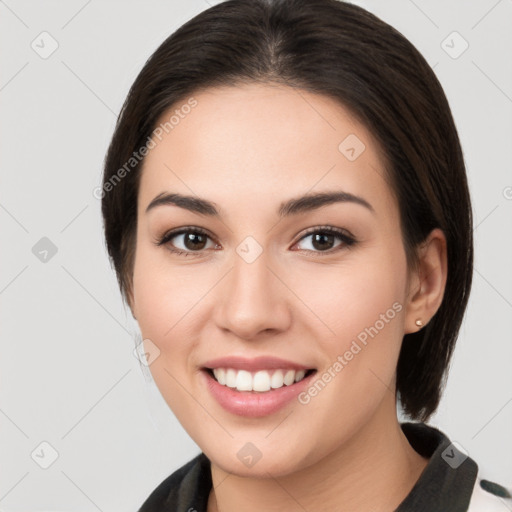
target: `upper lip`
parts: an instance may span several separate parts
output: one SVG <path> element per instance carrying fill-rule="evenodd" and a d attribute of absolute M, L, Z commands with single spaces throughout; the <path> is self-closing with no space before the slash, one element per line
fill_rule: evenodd
<path fill-rule="evenodd" d="M 223 368 L 230 368 L 239 370 L 254 371 L 272 369 L 282 369 L 305 370 L 313 369 L 307 366 L 272 356 L 261 356 L 254 358 L 246 358 L 238 356 L 229 356 L 210 360 L 205 362 L 203 366 L 208 369 Z"/>

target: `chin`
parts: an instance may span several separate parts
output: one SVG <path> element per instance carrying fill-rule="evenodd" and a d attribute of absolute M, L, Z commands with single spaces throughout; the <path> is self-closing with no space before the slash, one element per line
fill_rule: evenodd
<path fill-rule="evenodd" d="M 199 446 L 213 464 L 225 472 L 241 477 L 260 478 L 283 477 L 305 468 L 314 463 L 318 456 L 318 452 L 313 450 L 314 446 L 309 451 L 305 450 L 304 442 L 291 444 L 285 447 L 281 444 L 263 440 L 252 442 L 246 439 L 252 438 L 244 436 L 244 440 L 232 439 L 221 446 L 211 446 L 211 441 Z"/>

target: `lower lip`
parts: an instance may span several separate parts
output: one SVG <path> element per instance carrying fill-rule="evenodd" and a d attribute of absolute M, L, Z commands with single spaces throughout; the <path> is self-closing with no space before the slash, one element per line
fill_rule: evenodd
<path fill-rule="evenodd" d="M 248 417 L 261 417 L 273 414 L 281 409 L 299 395 L 309 384 L 310 380 L 315 374 L 315 372 L 300 381 L 288 386 L 270 390 L 265 392 L 239 391 L 220 384 L 206 371 L 201 372 L 206 380 L 206 384 L 213 396 L 224 409 L 233 414 Z"/>

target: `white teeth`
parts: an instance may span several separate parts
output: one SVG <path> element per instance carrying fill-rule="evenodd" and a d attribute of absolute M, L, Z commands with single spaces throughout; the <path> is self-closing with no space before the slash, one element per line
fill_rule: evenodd
<path fill-rule="evenodd" d="M 254 373 L 244 370 L 237 370 L 230 368 L 214 368 L 213 373 L 219 384 L 242 391 L 266 392 L 272 389 L 277 389 L 283 387 L 284 385 L 288 386 L 300 381 L 305 377 L 306 371 L 302 370 L 294 371 L 296 370 L 261 370 Z"/>
<path fill-rule="evenodd" d="M 237 374 L 236 379 L 236 389 L 240 391 L 252 391 L 252 377 L 250 372 L 244 370 L 240 370 Z"/>
<path fill-rule="evenodd" d="M 270 382 L 271 381 L 269 373 L 266 371 L 257 371 L 253 378 L 252 387 L 252 391 L 264 392 L 270 390 L 271 387 Z"/>
<path fill-rule="evenodd" d="M 284 379 L 283 372 L 280 370 L 276 370 L 272 376 L 271 381 L 271 387 L 275 389 L 275 388 L 279 388 L 283 386 L 284 384 Z"/>
<path fill-rule="evenodd" d="M 295 371 L 293 370 L 289 370 L 285 373 L 284 378 L 284 384 L 286 385 L 290 385 L 294 383 L 295 379 Z"/>
<path fill-rule="evenodd" d="M 236 387 L 236 378 L 237 372 L 233 369 L 227 369 L 226 372 L 226 380 L 225 385 L 232 388 Z"/>
<path fill-rule="evenodd" d="M 296 372 L 294 381 L 297 382 L 303 379 L 305 375 L 306 372 L 304 370 L 300 370 Z"/>
<path fill-rule="evenodd" d="M 213 370 L 214 375 L 218 382 L 223 385 L 226 385 L 226 370 L 223 368 L 217 368 Z"/>

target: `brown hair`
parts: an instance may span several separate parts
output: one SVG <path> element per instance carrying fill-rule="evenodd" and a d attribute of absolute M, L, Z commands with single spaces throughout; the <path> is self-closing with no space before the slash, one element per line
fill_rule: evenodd
<path fill-rule="evenodd" d="M 447 240 L 448 274 L 443 302 L 435 315 L 422 330 L 404 336 L 397 368 L 397 389 L 404 412 L 414 419 L 426 420 L 438 407 L 449 363 L 464 314 L 472 281 L 473 259 L 472 214 L 464 162 L 457 132 L 445 94 L 433 71 L 415 47 L 398 31 L 361 7 L 336 0 L 229 0 L 205 10 L 183 25 L 166 39 L 147 61 L 131 88 L 122 108 L 105 161 L 102 198 L 102 210 L 107 248 L 124 298 L 129 302 L 136 240 L 137 206 L 141 159 L 113 185 L 112 180 L 147 140 L 163 113 L 192 94 L 208 87 L 254 82 L 282 84 L 335 98 L 371 131 L 381 147 L 392 189 L 398 200 L 404 245 L 410 269 L 417 265 L 416 248 L 435 227 L 442 228 Z"/>

